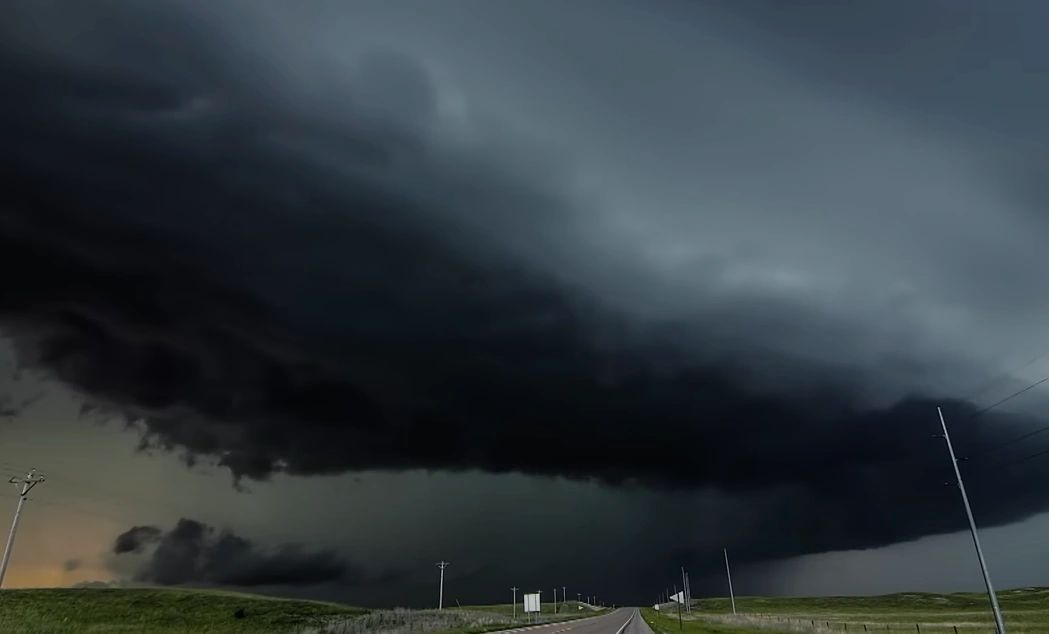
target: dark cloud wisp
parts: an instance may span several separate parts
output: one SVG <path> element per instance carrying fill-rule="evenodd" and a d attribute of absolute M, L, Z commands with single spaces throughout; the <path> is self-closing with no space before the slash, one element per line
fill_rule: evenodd
<path fill-rule="evenodd" d="M 248 587 L 292 585 L 297 586 L 339 582 L 347 579 L 348 567 L 335 553 L 327 551 L 310 552 L 291 544 L 272 549 L 266 549 L 229 531 L 219 531 L 195 520 L 182 518 L 171 531 L 165 532 L 154 526 L 137 526 L 118 536 L 112 550 L 117 555 L 144 551 L 147 545 L 154 548 L 135 574 L 136 580 L 164 585 L 223 585 Z"/>
<path fill-rule="evenodd" d="M 549 182 L 511 171 L 484 143 L 468 150 L 442 140 L 435 89 L 421 66 L 397 56 L 376 57 L 355 72 L 322 78 L 324 100 L 263 58 L 231 57 L 221 37 L 191 21 L 174 23 L 164 14 L 139 16 L 140 38 L 115 40 L 121 62 L 106 57 L 99 30 L 75 30 L 80 38 L 49 45 L 0 47 L 0 125 L 7 147 L 0 160 L 7 187 L 0 202 L 0 263 L 11 275 L 0 299 L 0 323 L 27 363 L 42 368 L 101 406 L 125 414 L 157 445 L 217 460 L 239 478 L 264 479 L 277 472 L 305 475 L 368 469 L 431 469 L 526 473 L 663 487 L 711 488 L 745 495 L 780 488 L 786 501 L 758 519 L 778 527 L 748 550 L 750 557 L 773 557 L 825 549 L 866 547 L 957 529 L 952 501 L 939 487 L 947 466 L 930 468 L 936 399 L 921 394 L 884 406 L 858 397 L 865 375 L 768 352 L 756 360 L 747 341 L 747 361 L 705 352 L 727 344 L 677 330 L 637 326 L 539 261 L 572 262 L 564 240 L 577 237 L 579 211 Z M 140 526 L 117 539 L 117 552 L 135 552 L 156 541 L 156 550 L 142 577 L 160 583 L 212 582 L 242 585 L 335 577 L 342 571 L 325 556 L 286 551 L 262 556 L 251 543 L 186 520 L 168 534 Z M 986 523 L 1010 522 L 1049 507 L 1023 476 L 1002 470 L 980 486 L 998 487 L 981 512 Z M 959 426 L 959 445 L 977 447 L 1031 428 L 1031 419 L 987 415 L 980 424 Z M 951 418 L 967 419 L 975 407 L 955 400 L 945 404 Z M 779 315 L 771 312 L 757 322 L 776 326 Z M 87 19 L 73 10 L 63 20 Z"/>
<path fill-rule="evenodd" d="M 155 543 L 161 539 L 162 533 L 161 529 L 153 526 L 136 526 L 120 534 L 116 539 L 113 548 L 114 554 L 133 553 L 141 552 L 147 546 Z"/>

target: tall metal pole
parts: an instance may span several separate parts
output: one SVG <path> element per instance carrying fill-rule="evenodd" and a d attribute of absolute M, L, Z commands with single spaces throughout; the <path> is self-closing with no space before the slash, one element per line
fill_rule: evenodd
<path fill-rule="evenodd" d="M 689 607 L 689 612 L 691 612 L 691 599 L 692 597 L 691 592 L 690 577 L 688 572 L 686 571 L 685 575 L 686 595 Z"/>
<path fill-rule="evenodd" d="M 443 610 L 443 596 L 444 574 L 445 569 L 449 564 L 449 562 L 441 561 L 436 564 L 440 569 L 439 604 L 438 610 Z"/>
<path fill-rule="evenodd" d="M 685 571 L 683 567 L 681 567 L 682 589 L 682 600 L 685 604 L 685 611 L 688 612 L 687 595 L 687 586 L 685 580 Z"/>
<path fill-rule="evenodd" d="M 1006 634 L 1006 629 L 999 605 L 992 584 L 978 537 L 977 529 L 958 464 L 949 435 L 942 409 L 937 407 L 945 441 L 956 477 L 958 486 L 963 502 L 986 588 L 990 600 L 998 634 Z"/>
<path fill-rule="evenodd" d="M 37 474 L 35 469 L 31 469 L 23 479 L 19 479 L 15 477 L 10 478 L 9 483 L 14 484 L 21 484 L 22 487 L 10 531 L 7 539 L 2 561 L 0 564 L 0 587 L 2 587 L 12 552 L 13 544 L 20 516 L 29 491 L 38 484 L 45 481 L 45 477 Z"/>
<path fill-rule="evenodd" d="M 679 599 L 677 602 L 677 612 L 679 619 L 679 629 L 683 629 L 682 619 L 681 612 L 681 603 Z M 674 596 L 677 597 L 677 587 L 674 583 Z"/>
<path fill-rule="evenodd" d="M 557 603 L 556 586 L 553 590 L 553 611 L 556 615 L 557 611 Z"/>
<path fill-rule="evenodd" d="M 518 588 L 515 586 L 511 588 L 513 595 L 513 618 L 515 622 L 516 620 L 516 592 Z"/>
<path fill-rule="evenodd" d="M 736 615 L 736 607 L 734 599 L 734 593 L 732 584 L 730 567 L 729 563 L 729 559 L 727 553 L 727 548 L 723 548 L 727 576 L 731 602 L 733 614 Z"/>
<path fill-rule="evenodd" d="M 562 585 L 562 603 L 564 604 L 567 600 L 566 587 Z"/>

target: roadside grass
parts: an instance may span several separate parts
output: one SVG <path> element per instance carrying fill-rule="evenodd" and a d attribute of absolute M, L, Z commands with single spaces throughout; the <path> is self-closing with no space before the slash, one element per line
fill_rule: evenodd
<path fill-rule="evenodd" d="M 551 609 L 535 618 L 525 616 L 519 603 L 517 616 L 514 620 L 512 604 L 455 607 L 442 610 L 381 610 L 312 630 L 318 634 L 406 634 L 424 632 L 428 634 L 475 634 L 531 625 L 568 621 L 605 614 L 608 610 L 562 611 L 555 613 Z"/>
<path fill-rule="evenodd" d="M 189 589 L 127 588 L 84 588 L 80 589 L 10 589 L 0 591 L 0 632 L 7 634 L 53 634 L 75 632 L 79 633 L 192 634 L 297 634 L 307 628 L 321 626 L 331 621 L 364 614 L 366 610 L 332 603 L 276 598 L 232 592 Z M 243 618 L 235 618 L 238 609 L 244 609 Z"/>
<path fill-rule="evenodd" d="M 771 597 L 737 597 L 736 604 L 740 617 L 732 617 L 729 598 L 700 599 L 694 602 L 692 617 L 709 622 L 762 624 L 785 631 L 846 632 L 872 632 L 942 634 L 962 634 L 993 633 L 995 629 L 986 595 L 981 593 L 898 593 L 888 595 L 864 597 L 821 597 L 799 598 Z M 1027 587 L 997 592 L 1009 632 L 1049 634 L 1049 588 Z"/>
<path fill-rule="evenodd" d="M 643 618 L 655 634 L 753 634 L 757 633 L 768 634 L 772 630 L 764 628 L 721 623 L 703 618 L 696 618 L 695 610 L 689 619 L 682 618 L 680 625 L 676 612 L 672 614 L 657 611 L 651 608 L 641 608 L 641 614 Z"/>

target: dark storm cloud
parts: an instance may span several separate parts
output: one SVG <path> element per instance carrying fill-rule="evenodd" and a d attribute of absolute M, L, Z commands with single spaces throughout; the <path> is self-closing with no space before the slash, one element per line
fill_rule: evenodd
<path fill-rule="evenodd" d="M 116 554 L 135 552 L 141 552 L 147 546 L 155 543 L 160 540 L 162 536 L 162 532 L 159 528 L 152 526 L 135 526 L 122 533 L 116 538 L 113 549 Z"/>
<path fill-rule="evenodd" d="M 82 561 L 78 559 L 67 559 L 63 564 L 63 569 L 68 572 L 71 572 L 77 570 L 83 566 Z"/>
<path fill-rule="evenodd" d="M 0 28 L 0 126 L 7 145 L 0 162 L 7 183 L 0 213 L 0 265 L 12 272 L 0 300 L 0 319 L 26 362 L 49 371 L 101 407 L 127 415 L 157 445 L 217 460 L 239 478 L 418 468 L 537 474 L 670 488 L 713 488 L 752 498 L 749 522 L 777 530 L 752 530 L 748 556 L 756 558 L 882 544 L 958 528 L 939 483 L 945 469 L 928 467 L 928 435 L 937 431 L 934 394 L 915 394 L 886 404 L 868 399 L 868 384 L 921 376 L 937 363 L 907 355 L 855 364 L 805 359 L 786 340 L 810 342 L 814 358 L 846 359 L 851 355 L 821 350 L 849 337 L 827 335 L 842 324 L 794 298 L 737 296 L 674 325 L 637 324 L 594 288 L 583 288 L 564 270 L 606 265 L 630 289 L 645 285 L 589 245 L 585 211 L 549 173 L 505 155 L 503 139 L 450 139 L 434 81 L 421 64 L 400 55 L 377 54 L 346 70 L 291 73 L 293 52 L 255 57 L 246 43 L 206 21 L 140 4 L 131 18 L 115 4 L 104 20 L 79 5 L 51 14 L 20 4 Z M 142 577 L 160 583 L 208 582 L 244 585 L 314 580 L 340 571 L 325 556 L 286 552 L 261 556 L 251 543 L 186 520 L 162 537 Z M 981 513 L 985 523 L 1016 521 L 1049 505 L 1022 477 L 1003 471 L 983 482 L 998 489 Z M 959 426 L 959 444 L 976 448 L 1033 426 L 1029 418 L 988 416 Z M 141 526 L 122 546 L 132 553 L 157 535 Z M 947 415 L 966 421 L 975 407 L 949 400 Z"/>
<path fill-rule="evenodd" d="M 266 549 L 229 531 L 219 531 L 195 520 L 183 518 L 168 533 L 151 526 L 133 528 L 119 536 L 114 543 L 113 552 L 118 555 L 142 550 L 146 544 L 155 544 L 155 548 L 135 572 L 136 580 L 164 585 L 211 584 L 249 587 L 290 585 L 297 586 L 345 581 L 348 567 L 335 553 L 327 551 L 310 552 L 294 545 L 286 545 L 273 549 Z M 135 546 L 129 549 L 129 541 Z"/>
<path fill-rule="evenodd" d="M 1037 207 L 1041 221 L 1049 198 L 1042 176 L 1049 161 L 1049 150 L 1042 141 L 1049 135 L 1049 124 L 1043 114 L 1049 107 L 1049 58 L 1041 27 L 1049 17 L 1049 6 L 1038 0 L 1013 0 L 998 3 L 889 0 L 875 3 L 822 1 L 799 3 L 769 2 L 726 2 L 716 3 L 735 28 L 734 35 L 773 58 L 778 64 L 826 89 L 884 107 L 897 116 L 915 120 L 951 136 L 956 144 L 975 147 L 981 155 L 983 171 L 998 180 L 1003 190 L 1011 192 L 1013 202 Z"/>

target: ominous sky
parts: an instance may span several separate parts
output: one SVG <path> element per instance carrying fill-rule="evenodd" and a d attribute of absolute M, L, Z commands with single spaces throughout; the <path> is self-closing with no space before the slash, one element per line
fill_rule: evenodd
<path fill-rule="evenodd" d="M 52 478 L 34 491 L 9 578 L 12 585 L 57 585 L 95 580 L 239 587 L 373 605 L 430 604 L 437 559 L 450 559 L 449 590 L 464 603 L 501 600 L 507 587 L 560 587 L 621 602 L 650 600 L 687 565 L 697 594 L 720 592 L 720 548 L 733 550 L 745 592 L 809 593 L 971 588 L 980 580 L 960 533 L 965 526 L 938 427 L 937 404 L 953 424 L 993 568 L 1005 585 L 1036 584 L 1049 501 L 1039 484 L 1049 473 L 1041 427 L 1042 386 L 983 411 L 1048 374 L 1047 308 L 1049 47 L 1042 33 L 1049 9 L 1043 2 L 620 2 L 136 1 L 0 3 L 0 264 L 6 272 L 0 303 L 3 374 L 0 467 L 13 473 L 35 465 Z"/>

